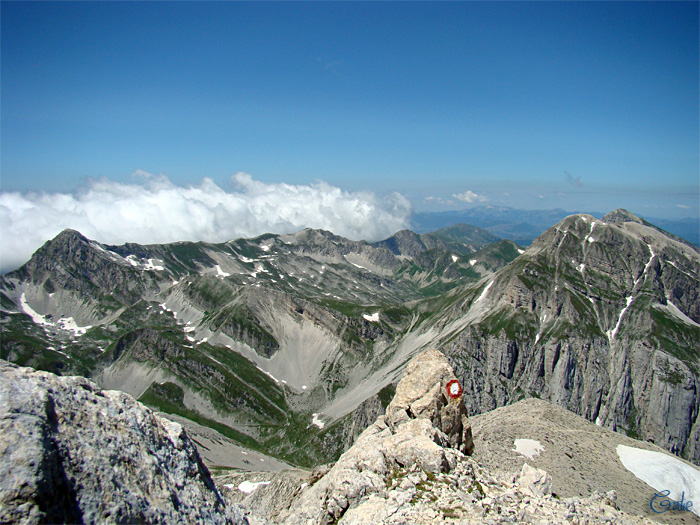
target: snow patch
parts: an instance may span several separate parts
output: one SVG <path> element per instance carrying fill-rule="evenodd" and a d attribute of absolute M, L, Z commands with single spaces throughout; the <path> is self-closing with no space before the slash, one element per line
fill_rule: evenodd
<path fill-rule="evenodd" d="M 616 450 L 619 458 L 624 467 L 634 474 L 637 478 L 643 481 L 658 491 L 670 490 L 668 498 L 678 502 L 683 497 L 684 501 L 700 501 L 700 470 L 697 469 L 674 457 L 664 453 L 636 448 L 623 445 L 618 445 Z M 691 507 L 692 512 L 700 517 L 700 504 L 697 508 Z"/>
<path fill-rule="evenodd" d="M 241 482 L 238 486 L 238 490 L 245 493 L 249 494 L 262 485 L 266 485 L 270 484 L 270 481 L 254 482 L 246 481 Z M 224 485 L 228 488 L 232 488 L 234 485 Z"/>
<path fill-rule="evenodd" d="M 459 257 L 453 254 L 452 256 L 451 254 L 451 257 L 453 261 L 453 262 L 457 262 L 459 259 Z"/>
<path fill-rule="evenodd" d="M 256 368 L 272 379 L 277 383 L 279 384 L 280 382 L 278 379 L 268 372 L 256 365 Z"/>
<path fill-rule="evenodd" d="M 152 270 L 161 271 L 165 270 L 164 266 L 155 264 L 156 259 L 148 259 L 144 265 L 143 268 L 146 270 Z"/>
<path fill-rule="evenodd" d="M 528 459 L 533 460 L 535 456 L 541 455 L 539 453 L 546 451 L 539 441 L 530 439 L 515 439 L 514 444 L 516 448 L 511 450 L 513 451 L 528 458 Z"/>
<path fill-rule="evenodd" d="M 347 261 L 351 264 L 356 267 L 362 269 L 370 271 L 367 268 L 361 265 L 354 263 L 350 261 Z"/>
<path fill-rule="evenodd" d="M 22 310 L 33 319 L 32 320 L 35 324 L 47 326 L 56 326 L 61 330 L 73 332 L 74 336 L 80 336 L 86 334 L 84 333 L 93 326 L 89 325 L 79 327 L 73 317 L 66 317 L 58 319 L 55 323 L 48 321 L 44 315 L 40 314 L 31 308 L 27 302 L 25 293 L 23 292 L 20 297 L 20 302 Z"/>
<path fill-rule="evenodd" d="M 312 424 L 316 426 L 320 429 L 324 429 L 325 423 L 319 418 L 317 413 L 313 413 L 312 416 Z"/>
<path fill-rule="evenodd" d="M 230 276 L 232 274 L 223 271 L 223 269 L 222 271 L 219 264 L 215 265 L 215 268 L 217 272 L 217 276 L 222 278 Z"/>
<path fill-rule="evenodd" d="M 478 302 L 484 298 L 486 294 L 489 289 L 493 284 L 494 281 L 490 281 L 486 287 L 484 289 L 480 295 L 476 300 L 475 303 Z"/>
<path fill-rule="evenodd" d="M 471 266 L 475 265 L 477 262 L 477 260 L 475 259 L 470 259 L 469 262 Z"/>
<path fill-rule="evenodd" d="M 365 314 L 363 314 L 363 318 L 368 321 L 371 322 L 378 322 L 379 320 L 379 312 L 376 312 L 371 315 Z"/>
<path fill-rule="evenodd" d="M 75 336 L 80 336 L 85 334 L 87 330 L 91 328 L 91 325 L 87 325 L 82 327 L 78 326 L 73 317 L 69 317 L 65 318 L 62 318 L 57 321 L 57 323 L 61 329 L 65 331 L 69 331 L 73 332 Z"/>
<path fill-rule="evenodd" d="M 516 250 L 520 253 L 518 254 L 522 254 L 526 251 L 524 250 L 519 248 Z"/>
<path fill-rule="evenodd" d="M 619 329 L 624 314 L 629 307 L 633 303 L 633 298 L 634 297 L 630 296 L 626 298 L 626 305 L 621 311 L 617 322 L 615 326 L 612 330 L 608 331 L 607 334 L 610 341 L 615 338 Z"/>
<path fill-rule="evenodd" d="M 26 300 L 26 296 L 24 292 L 20 296 L 20 301 L 22 309 L 26 314 L 30 316 L 32 320 L 35 324 L 46 325 L 52 325 L 52 323 L 46 320 L 45 317 L 34 310 L 29 306 Z"/>

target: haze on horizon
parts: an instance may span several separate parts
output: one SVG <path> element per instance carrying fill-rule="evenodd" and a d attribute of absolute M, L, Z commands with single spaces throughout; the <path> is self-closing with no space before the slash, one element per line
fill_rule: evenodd
<path fill-rule="evenodd" d="M 698 2 L 551 3 L 386 3 L 2 2 L 1 66 L 2 144 L 0 194 L 1 257 L 25 257 L 66 226 L 103 242 L 222 241 L 266 231 L 285 232 L 307 226 L 326 228 L 344 236 L 376 240 L 408 225 L 412 211 L 439 211 L 485 205 L 606 212 L 622 206 L 641 216 L 674 218 L 700 215 Z"/>

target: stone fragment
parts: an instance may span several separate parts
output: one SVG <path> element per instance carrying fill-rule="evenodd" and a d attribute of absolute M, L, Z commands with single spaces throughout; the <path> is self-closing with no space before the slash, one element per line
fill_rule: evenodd
<path fill-rule="evenodd" d="M 525 463 L 522 468 L 517 484 L 525 490 L 534 496 L 542 496 L 551 494 L 551 490 L 552 482 L 550 477 L 546 471 L 531 466 Z"/>

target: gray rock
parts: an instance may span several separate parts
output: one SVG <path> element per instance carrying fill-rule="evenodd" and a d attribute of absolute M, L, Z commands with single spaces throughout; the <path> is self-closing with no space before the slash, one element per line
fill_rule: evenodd
<path fill-rule="evenodd" d="M 226 504 L 201 460 L 194 445 L 179 424 L 161 418 L 126 394 L 112 391 L 102 391 L 93 383 L 83 378 L 57 376 L 0 361 L 0 522 L 35 523 L 39 522 L 102 523 L 146 522 L 151 523 L 246 523 L 238 508 Z"/>
<path fill-rule="evenodd" d="M 310 479 L 315 481 L 301 492 L 289 509 L 275 516 L 274 523 L 297 524 L 341 524 L 470 523 L 498 524 L 503 523 L 607 523 L 650 524 L 654 522 L 644 517 L 632 515 L 618 509 L 615 492 L 563 500 L 551 494 L 552 478 L 543 470 L 525 465 L 517 482 L 512 472 L 504 474 L 486 468 L 452 446 L 454 435 L 446 433 L 444 406 L 440 406 L 441 389 L 434 388 L 450 378 L 444 367 L 444 356 L 432 350 L 417 357 L 410 363 L 385 416 L 381 416 L 361 434 L 357 441 L 331 469 L 325 468 Z M 486 443 L 477 453 L 488 456 L 491 451 Z M 584 421 L 585 425 L 598 432 L 607 432 Z M 263 501 L 265 497 L 262 493 L 257 501 Z"/>
<path fill-rule="evenodd" d="M 444 355 L 434 349 L 428 349 L 414 358 L 407 367 L 403 378 L 397 387 L 395 397 L 386 409 L 386 422 L 394 430 L 410 419 L 427 418 L 435 428 L 439 429 L 446 435 L 450 446 L 468 454 L 474 449 L 470 425 L 467 418 L 467 412 L 462 396 L 457 400 L 453 400 L 447 396 L 446 387 L 449 381 L 456 379 L 453 369 Z"/>
<path fill-rule="evenodd" d="M 543 496 L 551 494 L 552 480 L 546 471 L 531 466 L 525 463 L 522 468 L 517 484 L 524 489 L 524 491 L 534 496 Z"/>
<path fill-rule="evenodd" d="M 416 468 L 432 475 L 448 472 L 455 467 L 462 454 L 459 449 L 472 451 L 473 446 L 471 431 L 462 399 L 449 402 L 445 392 L 446 383 L 455 377 L 447 360 L 441 352 L 431 349 L 420 354 L 411 361 L 397 387 L 395 397 L 387 408 L 387 416 L 381 416 L 361 434 L 356 442 L 320 480 L 302 493 L 288 512 L 281 515 L 282 520 L 289 523 L 323 523 L 339 519 L 362 498 L 386 491 L 388 479 L 392 473 L 404 468 Z"/>

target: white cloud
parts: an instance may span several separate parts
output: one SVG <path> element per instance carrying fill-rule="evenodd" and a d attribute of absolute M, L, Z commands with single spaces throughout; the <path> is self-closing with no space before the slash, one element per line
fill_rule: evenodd
<path fill-rule="evenodd" d="M 484 202 L 488 200 L 486 197 L 479 195 L 472 191 L 468 190 L 464 192 L 459 194 L 453 194 L 452 196 L 457 199 L 469 203 L 476 202 L 476 201 L 480 202 Z"/>
<path fill-rule="evenodd" d="M 140 183 L 124 184 L 104 179 L 90 182 L 85 189 L 76 194 L 0 192 L 0 237 L 3 241 L 0 256 L 0 270 L 4 272 L 15 268 L 28 260 L 37 248 L 66 228 L 76 229 L 88 237 L 107 244 L 138 243 L 165 243 L 183 240 L 217 242 L 269 233 L 290 233 L 309 227 L 326 229 L 351 239 L 380 240 L 408 226 L 411 209 L 408 199 L 397 193 L 380 198 L 369 192 L 347 192 L 321 181 L 310 185 L 269 184 L 254 180 L 249 174 L 238 173 L 230 177 L 238 191 L 227 192 L 207 177 L 195 186 L 182 187 L 172 184 L 167 177 L 139 171 L 134 174 Z"/>

